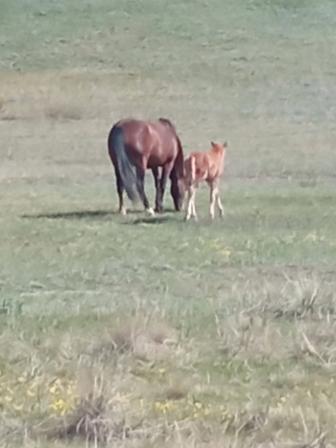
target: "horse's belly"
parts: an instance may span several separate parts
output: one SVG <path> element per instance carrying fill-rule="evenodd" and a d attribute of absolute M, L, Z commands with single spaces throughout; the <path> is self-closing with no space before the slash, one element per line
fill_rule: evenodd
<path fill-rule="evenodd" d="M 156 155 L 151 155 L 149 159 L 148 158 L 147 168 L 150 169 L 158 167 L 165 165 L 168 161 L 166 158 L 163 158 Z"/>

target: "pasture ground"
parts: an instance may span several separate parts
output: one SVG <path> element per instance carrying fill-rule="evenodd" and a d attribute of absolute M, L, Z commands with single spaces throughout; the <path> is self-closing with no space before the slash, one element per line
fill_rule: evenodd
<path fill-rule="evenodd" d="M 336 9 L 333 2 L 266 0 L 161 1 L 7 1 L 0 5 L 0 358 L 0 438 L 2 446 L 52 447 L 81 446 L 85 443 L 123 447 L 231 447 L 336 446 L 335 265 L 336 248 L 335 169 L 336 165 L 335 42 Z M 184 224 L 182 215 L 169 212 L 151 219 L 139 211 L 122 218 L 115 214 L 117 203 L 114 179 L 106 148 L 106 138 L 112 123 L 127 115 L 152 118 L 165 115 L 175 122 L 186 150 L 208 148 L 210 139 L 229 140 L 228 163 L 222 189 L 226 212 L 224 221 L 208 222 L 208 191 L 203 187 L 196 198 L 201 222 Z M 146 186 L 153 196 L 152 179 L 148 177 Z M 167 194 L 166 207 L 173 205 Z"/>

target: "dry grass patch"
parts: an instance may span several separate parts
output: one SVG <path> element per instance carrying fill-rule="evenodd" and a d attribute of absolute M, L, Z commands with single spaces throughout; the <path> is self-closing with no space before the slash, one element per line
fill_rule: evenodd
<path fill-rule="evenodd" d="M 44 114 L 46 118 L 53 120 L 80 120 L 83 116 L 83 114 L 80 106 L 75 104 L 64 101 L 60 101 L 58 102 L 54 102 L 44 107 Z"/>
<path fill-rule="evenodd" d="M 251 318 L 250 323 L 243 326 L 237 325 L 233 318 L 230 325 L 227 321 L 227 326 L 219 343 L 220 347 L 220 351 L 231 359 L 243 359 L 264 360 L 268 359 L 277 360 L 283 360 L 289 357 L 293 351 L 293 343 L 290 343 L 290 336 L 287 331 L 272 321 L 268 320 L 260 324 L 259 320 Z"/>
<path fill-rule="evenodd" d="M 301 322 L 296 325 L 296 350 L 295 352 L 298 357 L 306 357 L 315 363 L 326 368 L 332 368 L 336 366 L 335 334 L 336 328 L 336 322 L 333 320 L 325 319 L 322 321 L 317 322 L 313 321 L 309 321 Z"/>
<path fill-rule="evenodd" d="M 186 397 L 187 397 L 190 388 L 190 384 L 188 387 L 185 383 L 184 385 L 185 380 L 181 380 L 181 383 L 178 383 L 175 379 L 175 382 L 174 382 L 167 387 L 159 394 L 159 398 L 161 399 L 174 400 L 180 400 Z"/>
<path fill-rule="evenodd" d="M 10 106 L 10 102 L 3 97 L 0 97 L 0 120 L 5 121 L 13 121 L 20 117 L 14 112 L 12 111 Z"/>
<path fill-rule="evenodd" d="M 178 340 L 177 331 L 163 320 L 154 316 L 147 316 L 139 315 L 120 323 L 118 327 L 111 330 L 110 335 L 112 343 L 118 351 L 129 351 L 136 357 L 146 360 L 157 361 L 167 358 L 172 352 L 172 347 L 176 346 Z"/>
<path fill-rule="evenodd" d="M 52 439 L 71 439 L 77 437 L 89 442 L 100 443 L 108 443 L 115 439 L 125 439 L 128 435 L 131 429 L 126 423 L 124 416 L 109 406 L 107 401 L 102 396 L 96 399 L 86 400 L 81 400 L 77 407 L 70 413 L 62 419 L 54 422 L 55 427 L 43 430 L 41 435 L 44 435 Z M 133 428 L 138 427 L 136 424 Z"/>
<path fill-rule="evenodd" d="M 0 73 L 0 79 L 3 83 L 0 87 L 0 119 L 5 120 L 10 120 L 21 119 L 26 120 L 47 118 L 49 120 L 56 120 L 60 121 L 65 120 L 80 120 L 85 116 L 90 116 L 92 112 L 92 103 L 90 92 L 93 88 L 93 83 L 83 73 L 74 73 L 68 76 L 54 73 L 55 72 L 37 72 L 35 73 L 11 74 Z M 40 88 L 35 88 L 37 84 Z"/>

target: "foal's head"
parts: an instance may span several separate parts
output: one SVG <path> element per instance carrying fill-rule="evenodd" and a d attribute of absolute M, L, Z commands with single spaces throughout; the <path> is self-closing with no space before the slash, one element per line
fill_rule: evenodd
<path fill-rule="evenodd" d="M 228 144 L 226 140 L 224 143 L 218 143 L 211 141 L 211 148 L 214 152 L 221 153 L 225 153 L 225 151 L 228 146 Z"/>

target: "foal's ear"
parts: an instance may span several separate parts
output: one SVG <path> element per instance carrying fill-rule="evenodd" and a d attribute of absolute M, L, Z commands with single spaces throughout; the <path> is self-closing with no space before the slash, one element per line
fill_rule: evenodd
<path fill-rule="evenodd" d="M 215 142 L 211 141 L 211 146 L 215 148 L 217 146 Z"/>
<path fill-rule="evenodd" d="M 228 143 L 226 140 L 223 144 L 223 147 L 226 148 L 228 147 Z"/>

